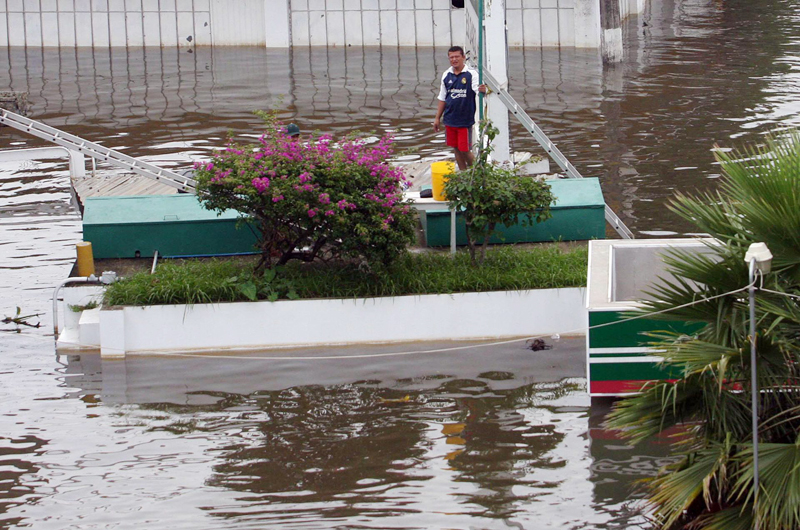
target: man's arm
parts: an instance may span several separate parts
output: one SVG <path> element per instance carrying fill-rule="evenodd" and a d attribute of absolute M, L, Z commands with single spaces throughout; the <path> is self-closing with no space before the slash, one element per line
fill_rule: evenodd
<path fill-rule="evenodd" d="M 440 120 L 443 113 L 445 109 L 445 101 L 438 101 L 437 112 L 433 124 L 433 130 L 438 133 L 440 130 Z"/>
<path fill-rule="evenodd" d="M 439 92 L 437 96 L 438 101 L 437 112 L 433 124 L 433 130 L 438 133 L 440 129 L 440 120 L 442 116 L 445 109 L 447 90 L 445 86 L 444 81 L 447 75 L 446 71 L 440 78 Z"/>
<path fill-rule="evenodd" d="M 477 71 L 471 69 L 472 90 L 476 93 L 480 92 L 485 94 L 488 93 L 488 87 L 484 84 L 479 84 L 479 75 Z"/>

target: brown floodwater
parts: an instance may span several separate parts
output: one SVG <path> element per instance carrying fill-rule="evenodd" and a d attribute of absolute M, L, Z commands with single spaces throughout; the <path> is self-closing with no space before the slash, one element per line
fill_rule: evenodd
<path fill-rule="evenodd" d="M 0 164 L 0 319 L 21 310 L 42 328 L 0 326 L 0 527 L 76 528 L 639 528 L 647 524 L 633 484 L 668 461 L 668 446 L 660 440 L 634 448 L 601 427 L 609 403 L 591 402 L 585 394 L 582 339 L 548 339 L 555 348 L 534 353 L 520 343 L 431 354 L 429 344 L 319 349 L 297 355 L 338 355 L 337 360 L 274 361 L 257 352 L 199 358 L 160 356 L 106 363 L 96 355 L 56 355 L 51 334 L 50 298 L 54 285 L 68 274 L 81 232 L 80 218 L 69 204 L 68 177 L 64 163 L 50 162 Z M 640 238 L 694 233 L 664 207 L 674 193 L 715 189 L 720 175 L 711 150 L 759 142 L 767 131 L 785 131 L 800 122 L 800 2 L 787 0 L 651 0 L 646 14 L 627 25 L 625 62 L 604 69 L 595 50 L 509 50 L 510 91 L 585 176 L 599 176 L 606 200 Z M 224 143 L 229 133 L 243 139 L 257 133 L 259 120 L 251 111 L 272 108 L 307 132 L 392 131 L 405 160 L 436 160 L 448 155 L 442 139 L 430 130 L 438 74 L 448 66 L 443 49 L 348 48 L 281 50 L 255 48 L 90 50 L 0 49 L 0 90 L 29 91 L 34 119 L 166 166 L 183 169 Z M 2 128 L 0 150 L 45 145 L 32 137 Z M 535 142 L 513 124 L 513 149 L 538 152 Z M 366 360 L 347 358 L 355 353 L 417 352 Z"/>

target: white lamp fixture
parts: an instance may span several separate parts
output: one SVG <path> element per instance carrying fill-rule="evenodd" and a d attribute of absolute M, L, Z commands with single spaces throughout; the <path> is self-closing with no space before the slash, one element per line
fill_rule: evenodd
<path fill-rule="evenodd" d="M 748 265 L 755 259 L 755 268 L 764 274 L 771 272 L 771 262 L 773 257 L 766 244 L 762 242 L 752 243 L 749 247 L 745 255 L 744 260 Z"/>

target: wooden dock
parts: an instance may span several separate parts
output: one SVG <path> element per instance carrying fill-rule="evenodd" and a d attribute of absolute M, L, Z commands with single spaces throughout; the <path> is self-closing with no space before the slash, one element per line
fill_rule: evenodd
<path fill-rule="evenodd" d="M 94 176 L 88 175 L 82 178 L 74 178 L 70 181 L 76 197 L 82 209 L 86 199 L 92 197 L 124 196 L 169 195 L 178 193 L 177 189 L 166 184 L 131 173 L 122 173 L 110 171 L 98 171 Z"/>
<path fill-rule="evenodd" d="M 93 197 L 123 196 L 168 195 L 178 193 L 177 189 L 163 183 L 131 173 L 123 173 L 111 171 L 99 171 L 92 175 L 87 174 L 84 178 L 73 178 L 71 183 L 80 204 L 84 204 L 86 198 Z M 431 185 L 430 162 L 420 161 L 403 165 L 402 169 L 412 184 L 411 191 L 419 191 L 423 185 Z"/>
<path fill-rule="evenodd" d="M 412 184 L 408 191 L 419 192 L 423 186 L 427 186 L 431 185 L 431 180 L 430 161 L 416 161 L 400 166 L 407 177 Z"/>

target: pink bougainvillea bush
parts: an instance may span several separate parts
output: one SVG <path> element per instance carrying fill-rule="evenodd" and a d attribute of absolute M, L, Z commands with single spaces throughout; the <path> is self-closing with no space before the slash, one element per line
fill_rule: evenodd
<path fill-rule="evenodd" d="M 196 164 L 197 194 L 206 209 L 221 211 L 235 209 L 257 230 L 262 258 L 259 269 L 280 265 L 294 259 L 310 262 L 322 258 L 359 259 L 370 265 L 388 265 L 402 253 L 414 235 L 414 213 L 404 200 L 402 192 L 406 182 L 402 171 L 388 162 L 392 152 L 392 139 L 387 135 L 372 145 L 352 137 L 335 142 L 330 136 L 299 138 L 288 137 L 276 125 L 271 125 L 256 145 L 243 146 L 232 143 L 210 161 Z"/>

